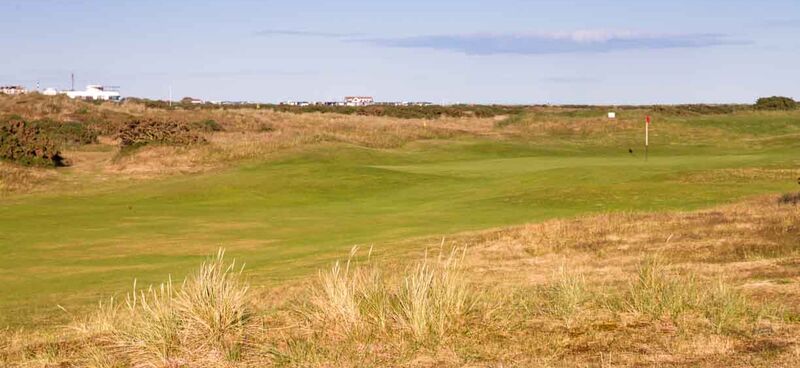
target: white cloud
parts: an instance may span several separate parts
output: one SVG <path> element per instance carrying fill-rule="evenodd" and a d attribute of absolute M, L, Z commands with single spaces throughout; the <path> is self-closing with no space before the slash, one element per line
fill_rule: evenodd
<path fill-rule="evenodd" d="M 406 37 L 367 39 L 362 41 L 385 47 L 424 48 L 453 51 L 479 55 L 498 54 L 527 54 L 590 53 L 632 50 L 683 48 L 695 48 L 747 44 L 747 42 L 732 39 L 728 36 L 721 34 L 660 34 L 631 31 L 579 30 L 580 31 L 518 34 L 473 34 L 429 35 Z"/>

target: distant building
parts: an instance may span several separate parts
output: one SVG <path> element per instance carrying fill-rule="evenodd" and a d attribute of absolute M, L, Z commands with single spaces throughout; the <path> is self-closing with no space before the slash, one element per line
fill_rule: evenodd
<path fill-rule="evenodd" d="M 297 106 L 309 106 L 310 104 L 309 102 L 305 101 L 284 101 L 286 102 L 281 102 L 280 105 Z"/>
<path fill-rule="evenodd" d="M 432 103 L 419 101 L 420 102 L 396 101 L 392 101 L 388 102 L 382 102 L 374 103 L 379 105 L 398 106 L 428 106 L 432 105 Z"/>
<path fill-rule="evenodd" d="M 201 99 L 190 97 L 184 97 L 181 101 L 181 103 L 186 104 L 194 104 L 196 105 L 205 103 L 205 101 Z"/>
<path fill-rule="evenodd" d="M 54 88 L 46 88 L 42 93 L 43 95 L 52 96 L 59 94 L 59 91 Z"/>
<path fill-rule="evenodd" d="M 347 96 L 344 101 L 346 106 L 362 106 L 373 105 L 374 101 L 373 97 L 365 96 Z"/>
<path fill-rule="evenodd" d="M 17 95 L 24 94 L 28 92 L 24 87 L 20 86 L 0 86 L 0 94 L 13 95 Z"/>
<path fill-rule="evenodd" d="M 110 88 L 99 85 L 88 85 L 85 91 L 72 91 L 60 92 L 65 94 L 69 97 L 75 99 L 98 100 L 113 101 L 117 101 L 121 100 L 121 96 L 118 91 L 110 90 Z"/>

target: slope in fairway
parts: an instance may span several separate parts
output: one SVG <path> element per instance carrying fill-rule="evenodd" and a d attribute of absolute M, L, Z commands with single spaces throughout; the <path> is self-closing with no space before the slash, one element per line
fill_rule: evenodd
<path fill-rule="evenodd" d="M 28 324 L 58 317 L 56 303 L 73 310 L 128 287 L 135 277 L 142 284 L 163 281 L 170 273 L 175 280 L 222 245 L 234 256 L 246 260 L 248 273 L 258 283 L 306 275 L 356 244 L 388 248 L 400 240 L 602 211 L 691 209 L 752 195 L 794 189 L 792 181 L 728 179 L 710 184 L 691 175 L 735 168 L 782 167 L 792 162 L 787 150 L 749 152 L 700 150 L 701 155 L 653 155 L 648 162 L 623 152 L 597 148 L 567 154 L 522 143 L 483 141 L 443 141 L 413 144 L 398 150 L 376 150 L 354 147 L 321 146 L 282 160 L 253 164 L 226 171 L 105 188 L 70 196 L 37 195 L 8 200 L 0 207 L 0 243 L 1 324 Z"/>

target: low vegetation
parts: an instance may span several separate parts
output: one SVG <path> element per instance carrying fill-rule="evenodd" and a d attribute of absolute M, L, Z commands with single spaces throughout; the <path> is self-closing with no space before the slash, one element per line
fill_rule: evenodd
<path fill-rule="evenodd" d="M 193 128 L 204 132 L 218 132 L 226 130 L 219 123 L 212 119 L 207 119 L 200 121 L 194 122 L 192 125 Z"/>
<path fill-rule="evenodd" d="M 52 167 L 65 165 L 65 161 L 61 154 L 57 145 L 48 135 L 44 133 L 39 125 L 27 122 L 18 118 L 12 117 L 0 123 L 0 159 L 6 160 L 23 165 Z"/>
<path fill-rule="evenodd" d="M 798 253 L 798 233 L 768 224 L 800 224 L 799 207 L 778 205 L 772 197 L 698 212 L 651 214 L 617 214 L 562 220 L 460 236 L 446 242 L 452 251 L 441 247 L 430 248 L 415 261 L 407 262 L 353 249 L 347 259 L 319 272 L 315 280 L 298 281 L 294 287 L 253 291 L 242 278 L 240 268 L 224 261 L 222 251 L 176 287 L 171 283 L 131 292 L 123 305 L 104 303 L 87 318 L 79 318 L 66 329 L 46 336 L 32 336 L 23 331 L 5 331 L 1 362 L 19 367 L 82 364 L 105 367 L 416 366 L 512 365 L 583 366 L 602 360 L 606 366 L 790 366 L 800 363 L 800 310 L 793 301 L 800 293 L 796 274 L 790 273 Z M 755 258 L 744 256 L 716 262 L 712 255 L 727 252 L 731 245 L 746 246 L 779 241 L 786 251 Z M 673 249 L 694 249 L 711 247 L 690 259 Z M 558 238 L 563 226 L 571 228 L 570 235 L 557 245 L 548 240 Z M 720 223 L 720 213 L 730 220 Z"/>
<path fill-rule="evenodd" d="M 367 116 L 390 117 L 404 119 L 435 119 L 443 117 L 450 117 L 454 118 L 471 117 L 484 118 L 517 113 L 525 108 L 514 106 L 485 105 L 421 106 L 408 106 L 376 105 L 359 107 L 343 106 L 292 106 L 274 105 L 269 107 L 276 111 L 299 113 L 308 113 L 315 112 Z"/>
<path fill-rule="evenodd" d="M 60 145 L 74 145 L 72 146 L 86 145 L 98 143 L 98 133 L 94 130 L 90 128 L 85 124 L 77 122 L 59 122 L 45 119 L 31 122 L 30 124 L 33 128 L 38 129 L 39 133 L 46 136 Z"/>
<path fill-rule="evenodd" d="M 380 117 L 389 117 L 403 119 L 434 119 L 444 117 L 458 118 L 465 117 L 473 117 L 484 118 L 517 113 L 525 108 L 520 106 L 492 105 L 469 105 L 465 104 L 444 106 L 434 105 L 397 105 L 381 104 L 365 106 L 308 105 L 304 106 L 247 103 L 237 104 L 225 104 L 221 105 L 209 103 L 199 104 L 192 104 L 187 100 L 171 106 L 169 102 L 134 98 L 129 101 L 153 109 L 178 109 L 191 111 L 232 110 L 239 110 L 260 109 L 278 112 L 287 112 L 299 114 L 310 113 L 323 113 Z"/>
<path fill-rule="evenodd" d="M 139 147 L 150 144 L 179 145 L 190 145 L 203 143 L 207 142 L 203 137 L 193 132 L 189 126 L 172 121 L 167 121 L 147 119 L 141 120 L 134 120 L 128 123 L 119 130 L 116 137 L 119 141 L 122 148 L 127 149 Z"/>
<path fill-rule="evenodd" d="M 770 97 L 759 98 L 755 104 L 755 108 L 761 110 L 793 110 L 797 108 L 797 104 L 792 98 L 780 96 L 774 96 Z"/>
<path fill-rule="evenodd" d="M 332 337 L 353 337 L 405 335 L 412 341 L 419 343 L 439 341 L 453 330 L 471 311 L 477 299 L 476 293 L 468 284 L 460 265 L 465 249 L 454 250 L 447 255 L 441 254 L 435 259 L 425 257 L 407 268 L 402 277 L 383 273 L 378 265 L 372 263 L 365 266 L 355 265 L 355 248 L 344 266 L 337 262 L 329 271 L 320 273 L 319 285 L 312 297 L 310 305 L 298 308 L 308 319 L 309 327 L 330 333 Z"/>
<path fill-rule="evenodd" d="M 98 311 L 86 320 L 74 323 L 71 328 L 80 333 L 95 336 L 94 343 L 85 359 L 94 364 L 117 366 L 149 367 L 204 366 L 210 362 L 238 360 L 250 332 L 252 314 L 249 287 L 241 275 L 241 268 L 237 268 L 235 262 L 226 263 L 221 249 L 217 256 L 206 261 L 200 268 L 176 287 L 171 280 L 156 287 L 151 286 L 143 290 L 137 289 L 136 282 L 122 305 L 112 299 L 105 304 L 100 304 Z"/>
<path fill-rule="evenodd" d="M 799 205 L 800 203 L 800 192 L 796 193 L 787 193 L 781 196 L 778 203 L 794 205 Z"/>

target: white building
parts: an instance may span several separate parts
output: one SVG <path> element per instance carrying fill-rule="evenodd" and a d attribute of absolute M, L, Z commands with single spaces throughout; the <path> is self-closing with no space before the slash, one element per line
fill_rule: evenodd
<path fill-rule="evenodd" d="M 373 105 L 374 101 L 373 97 L 365 96 L 346 96 L 345 99 L 345 105 L 350 106 L 362 106 Z"/>
<path fill-rule="evenodd" d="M 18 95 L 27 93 L 27 91 L 24 87 L 20 86 L 0 86 L 0 94 L 14 95 Z"/>
<path fill-rule="evenodd" d="M 205 103 L 205 101 L 201 99 L 190 97 L 184 97 L 181 101 L 181 103 L 186 104 L 200 105 Z"/>
<path fill-rule="evenodd" d="M 301 106 L 299 107 L 309 106 L 312 104 L 311 103 L 307 101 L 283 101 L 285 102 L 280 102 L 280 105 L 295 106 Z"/>
<path fill-rule="evenodd" d="M 108 90 L 108 88 L 101 85 L 88 85 L 85 91 L 70 91 L 62 92 L 71 98 L 76 99 L 98 100 L 115 101 L 119 101 L 121 97 L 120 93 L 112 90 Z"/>

